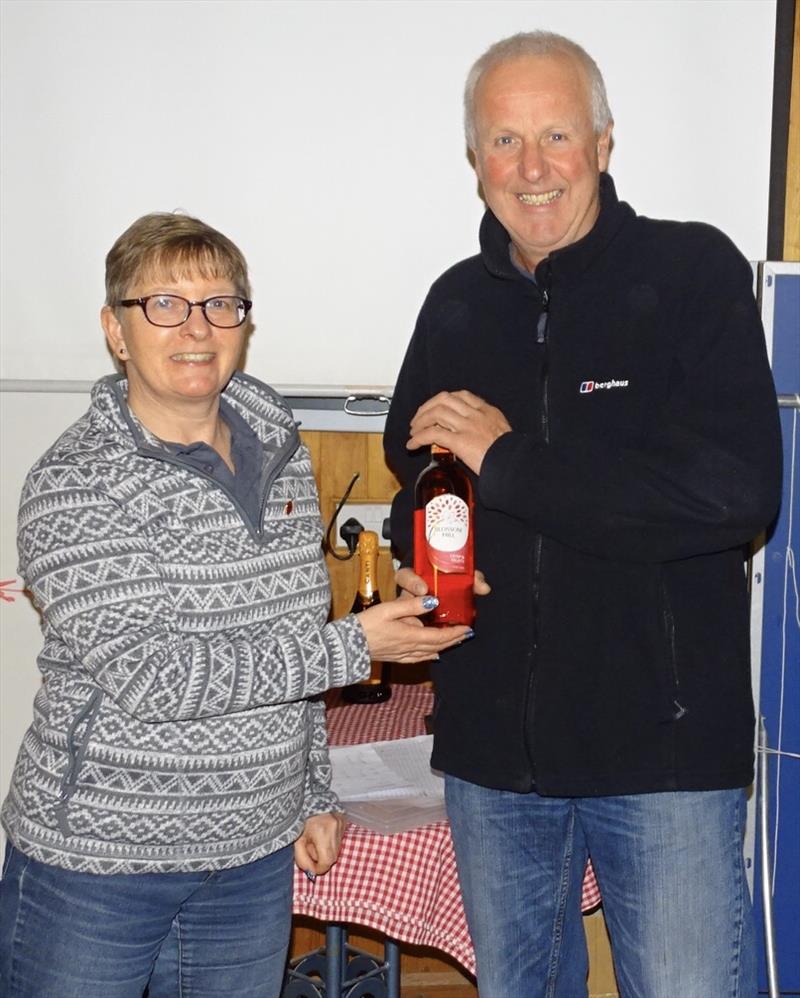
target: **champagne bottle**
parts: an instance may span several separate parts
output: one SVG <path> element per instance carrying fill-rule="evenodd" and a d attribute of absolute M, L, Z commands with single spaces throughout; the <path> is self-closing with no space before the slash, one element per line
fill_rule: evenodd
<path fill-rule="evenodd" d="M 474 504 L 472 484 L 465 470 L 450 451 L 434 444 L 431 450 L 431 462 L 417 478 L 415 489 L 414 534 L 414 571 L 426 581 L 429 592 L 438 598 L 440 604 L 422 620 L 435 627 L 456 624 L 473 625 L 475 614 L 473 589 L 474 575 Z"/>
<path fill-rule="evenodd" d="M 363 530 L 358 534 L 357 555 L 359 562 L 359 581 L 351 612 L 358 613 L 381 602 L 377 578 L 377 565 L 379 550 L 379 542 L 377 532 Z M 361 683 L 348 686 L 342 689 L 342 698 L 349 703 L 373 703 L 386 701 L 391 697 L 390 674 L 390 667 L 388 663 L 381 663 L 381 680 L 377 683 Z"/>

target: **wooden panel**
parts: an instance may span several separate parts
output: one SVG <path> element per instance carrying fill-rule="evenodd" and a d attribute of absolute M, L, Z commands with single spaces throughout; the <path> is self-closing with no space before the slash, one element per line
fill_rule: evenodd
<path fill-rule="evenodd" d="M 618 992 L 613 967 L 611 951 L 602 911 L 598 911 L 584 917 L 584 926 L 586 935 L 590 969 L 588 982 L 590 998 L 617 998 Z"/>
<path fill-rule="evenodd" d="M 359 433 L 316 431 L 304 431 L 300 434 L 310 450 L 317 480 L 323 522 L 327 525 L 354 474 L 358 471 L 359 477 L 350 494 L 350 499 L 363 502 L 390 503 L 400 485 L 384 463 L 381 435 L 376 433 Z M 333 593 L 333 616 L 337 617 L 347 613 L 351 607 L 357 584 L 358 574 L 356 560 L 340 561 L 328 554 L 326 558 L 331 577 Z M 389 549 L 385 546 L 380 552 L 378 567 L 378 583 L 382 599 L 392 598 L 395 592 L 393 567 Z M 344 554 L 346 550 L 339 539 L 331 537 L 337 542 L 337 553 Z"/>

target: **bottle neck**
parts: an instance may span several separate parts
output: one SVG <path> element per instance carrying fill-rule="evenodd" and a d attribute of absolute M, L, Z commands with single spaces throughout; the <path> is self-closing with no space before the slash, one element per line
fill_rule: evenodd
<path fill-rule="evenodd" d="M 378 587 L 376 578 L 377 570 L 376 560 L 372 560 L 368 559 L 361 562 L 359 574 L 358 592 L 361 598 L 365 601 L 372 601 L 377 592 Z"/>
<path fill-rule="evenodd" d="M 455 456 L 450 450 L 442 446 L 435 444 L 431 445 L 431 461 L 438 463 L 455 463 Z"/>
<path fill-rule="evenodd" d="M 372 531 L 362 531 L 359 535 L 357 550 L 359 561 L 359 572 L 358 593 L 361 598 L 362 602 L 369 603 L 379 600 L 377 573 L 378 547 L 378 538 L 376 533 Z"/>

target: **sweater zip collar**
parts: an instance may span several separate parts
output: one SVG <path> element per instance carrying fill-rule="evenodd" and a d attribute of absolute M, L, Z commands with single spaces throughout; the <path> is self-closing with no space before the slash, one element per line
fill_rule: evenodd
<path fill-rule="evenodd" d="M 157 438 L 146 429 L 130 410 L 125 389 L 127 382 L 124 376 L 117 375 L 102 379 L 101 383 L 110 387 L 116 406 L 116 415 L 121 418 L 130 433 L 137 452 L 143 456 L 158 459 L 204 478 L 216 487 L 222 490 L 235 507 L 248 530 L 255 539 L 261 540 L 263 536 L 262 526 L 266 502 L 274 482 L 299 446 L 300 440 L 296 424 L 286 428 L 288 432 L 285 440 L 275 449 L 266 453 L 265 473 L 261 485 L 262 491 L 259 509 L 259 521 L 255 528 L 243 507 L 227 487 L 212 476 L 189 466 L 157 443 Z M 250 381 L 245 375 L 237 374 L 241 381 Z M 226 396 L 228 389 L 223 395 L 229 403 L 232 397 Z M 266 450 L 266 442 L 260 438 L 262 445 Z"/>

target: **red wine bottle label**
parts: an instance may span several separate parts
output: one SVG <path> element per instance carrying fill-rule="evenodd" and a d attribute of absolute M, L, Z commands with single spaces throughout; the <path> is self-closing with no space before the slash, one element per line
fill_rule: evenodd
<path fill-rule="evenodd" d="M 431 564 L 440 571 L 446 573 L 455 573 L 464 572 L 466 568 L 466 559 L 469 536 L 469 509 L 466 502 L 453 493 L 446 493 L 435 497 L 425 505 L 425 534 L 428 558 Z"/>

